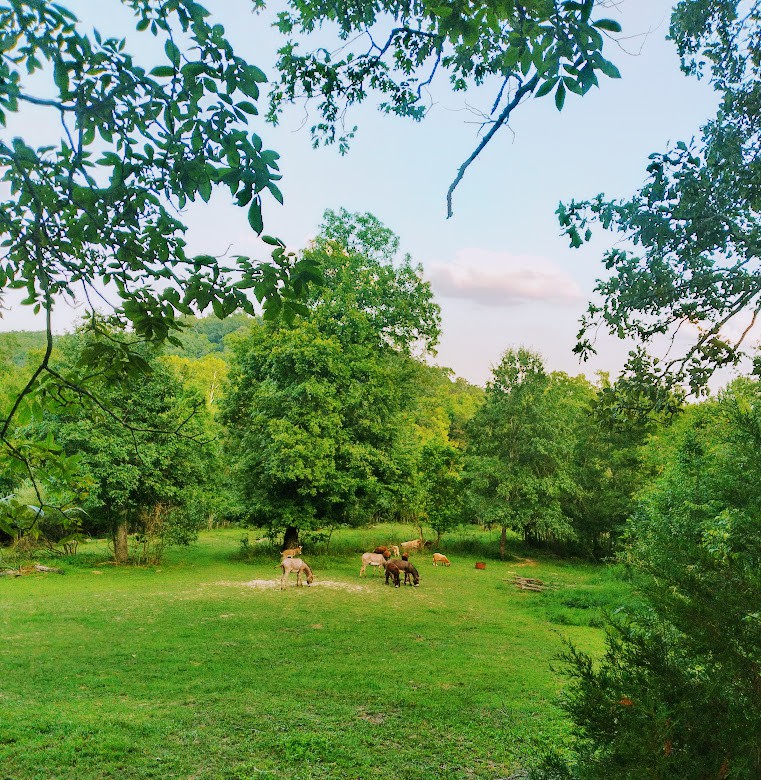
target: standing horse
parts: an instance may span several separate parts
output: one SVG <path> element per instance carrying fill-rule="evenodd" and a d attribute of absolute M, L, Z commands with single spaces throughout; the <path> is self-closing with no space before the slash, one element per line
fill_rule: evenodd
<path fill-rule="evenodd" d="M 414 565 L 410 562 L 405 560 L 397 561 L 397 566 L 400 572 L 404 572 L 404 584 L 410 584 L 416 587 L 419 586 L 420 578 L 418 571 Z"/>
<path fill-rule="evenodd" d="M 281 590 L 285 589 L 290 572 L 296 572 L 296 586 L 301 586 L 301 574 L 305 574 L 307 584 L 311 585 L 314 579 L 313 574 L 309 566 L 302 560 L 298 558 L 284 558 L 279 567 L 284 571 L 281 577 Z"/>

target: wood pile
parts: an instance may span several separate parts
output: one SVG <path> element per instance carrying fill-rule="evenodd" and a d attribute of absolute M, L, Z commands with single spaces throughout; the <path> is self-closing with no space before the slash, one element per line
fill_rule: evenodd
<path fill-rule="evenodd" d="M 537 592 L 543 592 L 547 586 L 543 581 L 539 579 L 523 577 L 515 575 L 512 581 L 517 588 L 521 590 L 527 590 Z"/>
<path fill-rule="evenodd" d="M 65 573 L 63 569 L 45 566 L 40 564 L 35 564 L 32 566 L 24 566 L 17 569 L 10 569 L 0 570 L 0 576 L 7 576 L 16 577 L 32 573 L 35 571 L 46 573 L 64 574 Z"/>

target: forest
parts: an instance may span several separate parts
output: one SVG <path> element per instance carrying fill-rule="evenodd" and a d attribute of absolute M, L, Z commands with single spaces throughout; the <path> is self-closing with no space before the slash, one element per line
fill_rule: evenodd
<path fill-rule="evenodd" d="M 530 345 L 506 347 L 483 388 L 434 363 L 442 313 L 420 264 L 400 251 L 400 238 L 371 213 L 327 209 L 316 236 L 300 251 L 265 233 L 263 202 L 283 200 L 277 156 L 250 127 L 268 81 L 262 69 L 237 54 L 210 12 L 195 0 L 124 0 L 137 32 L 159 44 L 158 64 L 149 71 L 135 63 L 125 41 L 88 30 L 65 4 L 0 1 L 0 123 L 33 108 L 55 118 L 52 145 L 2 134 L 0 305 L 12 293 L 45 318 L 44 331 L 0 333 L 0 573 L 4 710 L 13 716 L 0 724 L 0 761 L 10 777 L 357 777 L 463 778 L 756 780 L 761 774 L 761 363 L 751 343 L 761 302 L 758 225 L 761 11 L 757 2 L 683 0 L 674 6 L 669 33 L 685 74 L 709 80 L 720 102 L 698 138 L 650 154 L 643 186 L 629 198 L 560 202 L 557 228 L 576 249 L 606 235 L 603 269 L 577 338 L 576 354 L 589 357 L 601 329 L 635 343 L 621 375 L 572 376 L 552 370 Z M 313 141 L 350 148 L 344 113 L 375 93 L 382 112 L 424 121 L 423 88 L 443 71 L 455 92 L 497 84 L 483 133 L 446 192 L 447 212 L 470 165 L 526 99 L 551 97 L 557 110 L 620 73 L 606 55 L 621 30 L 606 2 L 322 3 L 293 0 L 274 25 L 284 39 L 262 113 L 275 125 L 286 104 L 317 101 Z M 272 252 L 268 260 L 189 253 L 183 216 L 189 203 L 207 203 L 218 190 L 246 213 L 249 227 Z M 393 588 L 357 573 L 362 552 L 411 541 L 419 588 Z M 301 550 L 316 572 L 308 587 L 287 587 L 281 549 Z M 341 57 L 302 47 L 324 22 L 335 26 Z M 65 335 L 53 328 L 62 302 L 81 301 L 83 318 Z M 727 386 L 709 392 L 717 368 L 737 372 Z M 422 568 L 435 550 L 453 565 Z"/>

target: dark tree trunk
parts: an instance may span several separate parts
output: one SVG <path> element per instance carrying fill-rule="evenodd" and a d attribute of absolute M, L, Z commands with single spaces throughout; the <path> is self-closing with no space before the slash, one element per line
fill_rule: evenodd
<path fill-rule="evenodd" d="M 128 561 L 128 522 L 125 515 L 115 530 L 113 537 L 114 547 L 114 559 L 117 564 L 126 564 Z"/>
<path fill-rule="evenodd" d="M 294 526 L 288 526 L 285 531 L 283 542 L 283 549 L 293 548 L 299 546 L 299 529 Z"/>
<path fill-rule="evenodd" d="M 506 526 L 501 526 L 500 543 L 500 559 L 504 561 L 506 549 Z"/>

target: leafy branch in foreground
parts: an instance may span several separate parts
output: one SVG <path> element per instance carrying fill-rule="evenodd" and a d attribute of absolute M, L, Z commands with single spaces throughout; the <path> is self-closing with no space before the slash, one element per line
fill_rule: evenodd
<path fill-rule="evenodd" d="M 590 240 L 594 223 L 621 235 L 623 242 L 604 253 L 604 265 L 612 275 L 596 284 L 603 302 L 591 304 L 581 326 L 576 352 L 584 356 L 594 352 L 592 333 L 600 326 L 621 337 L 632 337 L 645 345 L 666 346 L 660 359 L 648 359 L 641 349 L 632 354 L 628 373 L 641 376 L 643 366 L 657 379 L 688 383 L 695 394 L 702 391 L 715 369 L 737 364 L 761 312 L 761 225 L 758 194 L 761 190 L 761 67 L 760 2 L 680 2 L 674 10 L 670 31 L 682 58 L 683 71 L 700 77 L 706 72 L 722 99 L 716 116 L 704 126 L 700 142 L 680 142 L 666 152 L 651 154 L 646 184 L 630 200 L 607 200 L 601 195 L 587 201 L 560 204 L 557 212 L 561 227 L 575 248 Z"/>
<path fill-rule="evenodd" d="M 358 3 L 345 1 L 327 4 L 317 0 L 291 0 L 289 10 L 279 13 L 276 26 L 287 39 L 279 51 L 280 83 L 271 94 L 268 117 L 276 122 L 286 103 L 316 101 L 319 119 L 311 128 L 314 145 L 337 143 L 344 153 L 357 127 L 348 130 L 344 123 L 349 108 L 365 100 L 372 89 L 381 95 L 380 111 L 421 121 L 430 106 L 428 89 L 439 72 L 445 71 L 455 92 L 485 85 L 492 90 L 489 109 L 483 112 L 482 129 L 488 128 L 472 154 L 460 166 L 447 194 L 447 217 L 452 217 L 452 194 L 469 167 L 500 128 L 508 122 L 514 109 L 528 96 L 541 97 L 552 93 L 558 110 L 562 109 L 568 92 L 582 95 L 598 83 L 598 75 L 619 78 L 618 68 L 602 56 L 604 35 L 621 31 L 618 21 L 592 18 L 593 10 L 609 4 L 595 0 L 570 2 L 491 0 L 469 3 L 434 3 L 429 1 Z M 304 52 L 300 45 L 324 26 L 335 26 L 342 44 L 335 52 L 321 46 Z"/>
<path fill-rule="evenodd" d="M 237 310 L 254 312 L 253 296 L 264 304 L 265 316 L 295 316 L 307 284 L 319 277 L 313 263 L 286 252 L 279 239 L 263 237 L 274 248 L 271 261 L 261 263 L 239 255 L 226 265 L 211 255 L 188 256 L 180 213 L 190 201 L 208 201 L 215 188 L 227 189 L 237 205 L 247 208 L 249 224 L 258 233 L 263 232 L 262 203 L 266 192 L 281 202 L 277 153 L 264 149 L 261 137 L 248 131 L 265 74 L 235 54 L 221 26 L 208 21 L 208 10 L 193 0 L 121 0 L 134 14 L 137 30 L 153 37 L 157 65 L 149 71 L 135 61 L 122 39 L 86 33 L 83 24 L 63 5 L 27 0 L 0 1 L 0 122 L 34 121 L 49 139 L 39 146 L 18 137 L 0 140 L 0 171 L 6 195 L 0 203 L 0 294 L 12 288 L 26 291 L 22 304 L 46 312 L 47 346 L 40 363 L 0 423 L 0 438 L 13 457 L 22 461 L 31 476 L 31 463 L 11 440 L 11 425 L 22 403 L 50 373 L 53 311 L 62 300 L 84 299 L 90 311 L 105 306 L 114 322 L 129 323 L 138 341 L 161 342 L 180 329 L 177 316 L 211 308 L 221 318 Z"/>

